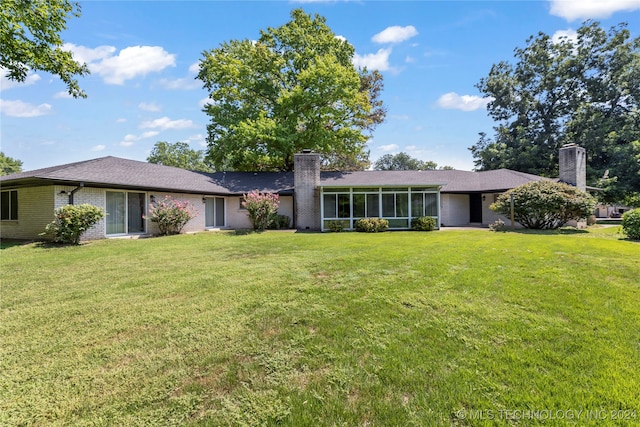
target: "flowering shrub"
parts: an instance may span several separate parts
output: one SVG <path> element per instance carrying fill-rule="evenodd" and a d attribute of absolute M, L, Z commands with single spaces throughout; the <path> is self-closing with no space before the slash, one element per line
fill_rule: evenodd
<path fill-rule="evenodd" d="M 630 239 L 636 240 L 640 240 L 640 208 L 638 208 L 625 212 L 622 217 L 622 221 L 621 225 L 624 232 Z"/>
<path fill-rule="evenodd" d="M 60 243 L 72 244 L 76 245 L 79 244 L 82 234 L 101 220 L 105 215 L 103 209 L 89 204 L 83 204 L 79 205 L 67 205 L 55 210 L 55 220 L 47 225 L 44 232 L 39 235 L 53 235 L 53 241 Z"/>
<path fill-rule="evenodd" d="M 145 215 L 145 219 L 147 219 L 158 224 L 160 235 L 170 235 L 179 234 L 188 221 L 197 216 L 197 213 L 194 207 L 190 202 L 176 200 L 166 195 L 161 201 L 156 202 L 152 202 L 149 208 L 149 215 Z"/>
<path fill-rule="evenodd" d="M 276 220 L 279 203 L 279 198 L 277 194 L 269 193 L 261 193 L 256 190 L 244 195 L 242 205 L 248 212 L 249 218 L 255 230 L 261 231 L 266 229 Z"/>
<path fill-rule="evenodd" d="M 506 231 L 506 226 L 505 222 L 500 219 L 497 219 L 496 221 L 491 224 L 489 224 L 489 229 L 490 231 L 499 232 Z"/>
<path fill-rule="evenodd" d="M 509 218 L 510 212 L 510 196 L 513 195 L 514 201 L 514 219 L 527 229 L 555 229 L 562 226 L 571 220 L 586 219 L 592 212 L 595 206 L 595 199 L 588 194 L 568 184 L 545 180 L 527 183 L 501 194 L 496 202 L 489 207 L 493 210 Z"/>

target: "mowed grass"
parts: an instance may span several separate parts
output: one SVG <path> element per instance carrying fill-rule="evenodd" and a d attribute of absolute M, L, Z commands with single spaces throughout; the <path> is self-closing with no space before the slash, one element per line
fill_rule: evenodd
<path fill-rule="evenodd" d="M 308 234 L 268 232 L 261 234 L 206 233 L 153 239 L 96 241 L 76 247 L 10 246 L 0 252 L 1 281 L 0 344 L 0 425 L 372 426 L 599 425 L 606 421 L 621 425 L 640 424 L 640 244 L 620 239 L 613 227 L 585 233 L 497 233 L 470 231 Z"/>

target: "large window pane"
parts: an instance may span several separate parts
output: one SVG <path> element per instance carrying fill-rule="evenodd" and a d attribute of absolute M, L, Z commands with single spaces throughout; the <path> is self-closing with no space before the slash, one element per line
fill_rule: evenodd
<path fill-rule="evenodd" d="M 366 212 L 365 207 L 365 195 L 363 194 L 354 194 L 353 197 L 353 217 L 356 218 L 362 218 L 366 216 L 365 213 Z"/>
<path fill-rule="evenodd" d="M 338 217 L 341 218 L 349 218 L 351 214 L 350 209 L 350 195 L 348 194 L 339 194 L 338 197 Z"/>
<path fill-rule="evenodd" d="M 395 217 L 395 194 L 382 194 L 382 217 Z"/>
<path fill-rule="evenodd" d="M 366 194 L 366 203 L 367 217 L 379 217 L 379 194 Z"/>
<path fill-rule="evenodd" d="M 10 191 L 0 192 L 0 220 L 7 220 L 11 219 L 10 212 L 11 212 L 10 199 Z"/>
<path fill-rule="evenodd" d="M 220 197 L 221 198 L 215 198 L 215 219 L 214 226 L 219 227 L 225 227 L 225 199 Z"/>
<path fill-rule="evenodd" d="M 211 198 L 206 198 L 205 201 L 205 227 L 211 227 L 215 226 L 215 199 Z"/>
<path fill-rule="evenodd" d="M 423 193 L 411 193 L 411 211 L 412 217 L 419 217 L 424 215 Z"/>
<path fill-rule="evenodd" d="M 126 203 L 125 205 L 126 196 L 124 192 L 106 192 L 106 234 L 125 234 L 125 224 Z"/>
<path fill-rule="evenodd" d="M 425 215 L 428 216 L 437 216 L 438 212 L 437 199 L 437 195 L 435 194 L 431 194 L 427 193 L 423 196 L 425 196 Z"/>
<path fill-rule="evenodd" d="M 337 211 L 336 194 L 324 194 L 323 199 L 324 209 L 323 216 L 326 218 L 337 218 Z"/>
<path fill-rule="evenodd" d="M 408 194 L 406 193 L 397 193 L 396 196 L 396 217 L 407 217 L 408 215 Z"/>
<path fill-rule="evenodd" d="M 128 201 L 128 233 L 144 233 L 145 227 L 143 217 L 145 210 L 145 193 L 127 193 Z"/>

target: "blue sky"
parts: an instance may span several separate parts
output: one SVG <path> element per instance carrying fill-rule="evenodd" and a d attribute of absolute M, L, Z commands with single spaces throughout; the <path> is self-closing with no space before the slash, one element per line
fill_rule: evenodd
<path fill-rule="evenodd" d="M 500 60 L 513 60 L 513 49 L 525 46 L 528 37 L 539 33 L 571 35 L 585 19 L 597 19 L 605 29 L 626 21 L 634 38 L 640 35 L 640 0 L 436 1 L 283 1 L 83 1 L 81 17 L 71 20 L 62 36 L 78 60 L 87 62 L 92 73 L 78 81 L 89 97 L 85 100 L 67 97 L 64 84 L 54 76 L 41 72 L 32 73 L 22 85 L 0 78 L 0 145 L 5 155 L 22 160 L 24 171 L 109 155 L 144 161 L 157 141 L 187 142 L 195 149 L 205 149 L 207 115 L 201 109 L 208 96 L 195 76 L 201 53 L 232 39 L 258 39 L 260 29 L 279 26 L 289 21 L 291 9 L 298 8 L 324 16 L 333 32 L 347 39 L 356 49 L 355 64 L 379 69 L 384 77 L 383 100 L 388 110 L 386 122 L 377 128 L 369 145 L 372 161 L 387 153 L 406 152 L 415 157 L 466 170 L 474 168 L 469 147 L 477 142 L 479 132 L 492 133 L 493 121 L 487 116 L 486 103 L 474 86 Z"/>

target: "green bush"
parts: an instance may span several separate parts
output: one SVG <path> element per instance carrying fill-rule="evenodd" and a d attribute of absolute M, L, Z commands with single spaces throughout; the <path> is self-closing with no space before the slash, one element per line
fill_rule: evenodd
<path fill-rule="evenodd" d="M 636 240 L 640 240 L 640 208 L 625 212 L 622 217 L 622 228 L 624 233 L 631 239 Z"/>
<path fill-rule="evenodd" d="M 363 232 L 382 232 L 387 231 L 389 227 L 389 223 L 386 219 L 376 218 L 363 218 L 355 221 L 355 227 L 356 231 Z"/>
<path fill-rule="evenodd" d="M 332 232 L 339 232 L 343 231 L 344 227 L 344 223 L 340 220 L 331 220 L 327 222 L 327 228 Z"/>
<path fill-rule="evenodd" d="M 44 232 L 39 235 L 45 236 L 52 236 L 55 242 L 75 245 L 79 244 L 82 234 L 99 222 L 105 216 L 104 209 L 88 204 L 82 204 L 80 205 L 67 205 L 55 210 L 55 220 L 47 225 Z"/>
<path fill-rule="evenodd" d="M 411 223 L 411 229 L 418 231 L 433 231 L 436 226 L 436 221 L 433 217 L 425 216 L 420 217 L 412 218 Z"/>
<path fill-rule="evenodd" d="M 571 220 L 587 219 L 592 213 L 596 203 L 595 199 L 588 194 L 570 185 L 553 181 L 544 180 L 524 184 L 500 195 L 497 201 L 489 207 L 493 210 L 509 218 L 511 209 L 510 197 L 513 196 L 514 202 L 514 219 L 527 229 L 555 229 L 564 225 Z"/>
<path fill-rule="evenodd" d="M 290 227 L 291 222 L 290 218 L 286 215 L 284 215 L 276 214 L 272 219 L 269 229 L 281 230 L 282 229 L 289 229 Z"/>

